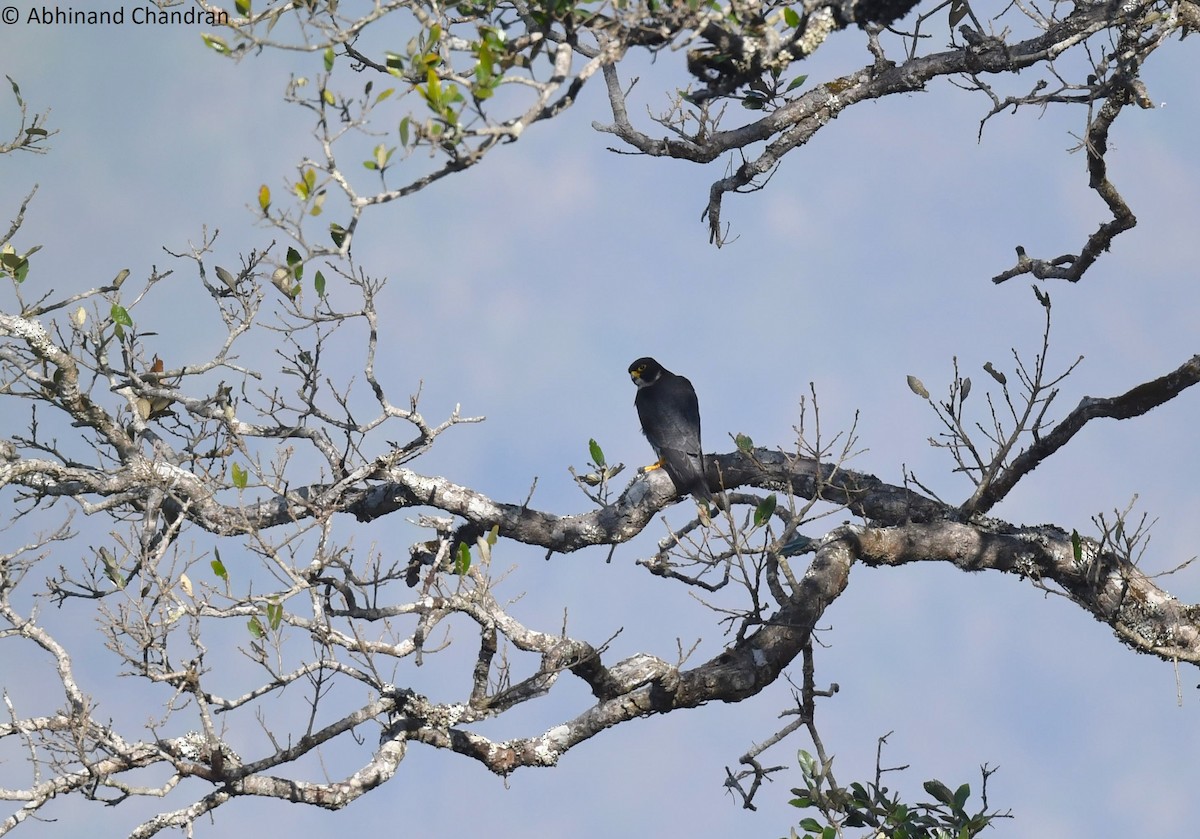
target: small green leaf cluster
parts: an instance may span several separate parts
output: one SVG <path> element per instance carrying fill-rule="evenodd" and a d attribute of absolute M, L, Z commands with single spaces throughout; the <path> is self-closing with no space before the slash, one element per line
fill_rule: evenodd
<path fill-rule="evenodd" d="M 303 170 L 300 178 L 293 186 L 293 190 L 299 199 L 304 202 L 311 202 L 311 206 L 308 210 L 309 214 L 315 217 L 321 214 L 326 195 L 326 189 L 318 188 L 316 182 L 316 173 L 313 168 L 309 167 Z M 260 206 L 265 214 L 269 206 L 269 191 L 267 192 L 267 205 L 262 204 L 263 197 L 260 193 Z M 262 189 L 267 189 L 264 185 Z"/>
<path fill-rule="evenodd" d="M 763 110 L 806 83 L 808 78 L 807 74 L 797 75 L 785 84 L 782 79 L 782 75 L 789 62 L 774 65 L 767 68 L 767 74 L 762 78 L 749 81 L 749 88 L 742 96 L 741 103 L 744 108 L 751 110 Z M 799 30 L 805 21 L 796 10 L 789 6 L 782 8 L 782 19 L 785 29 Z M 736 24 L 742 25 L 738 15 L 731 13 L 731 18 Z"/>
<path fill-rule="evenodd" d="M 469 546 L 464 542 L 459 544 L 457 553 L 455 560 L 454 570 L 457 575 L 464 576 L 469 572 L 471 564 L 471 556 Z"/>
<path fill-rule="evenodd" d="M 456 110 L 454 106 L 464 103 L 464 97 L 458 86 L 449 82 L 444 83 L 435 69 L 431 68 L 427 70 L 425 86 L 416 85 L 416 90 L 421 94 L 429 108 L 439 119 L 443 127 L 440 130 L 436 124 L 427 125 L 427 129 L 431 136 L 441 136 L 445 129 L 454 129 L 458 127 L 461 108 Z"/>
<path fill-rule="evenodd" d="M 569 471 L 590 499 L 602 504 L 608 504 L 609 486 L 609 481 L 624 470 L 624 463 L 608 464 L 603 449 L 594 438 L 589 438 L 588 449 L 590 460 L 587 471 L 579 475 L 572 466 Z M 592 494 L 587 488 L 600 487 L 598 494 Z"/>
<path fill-rule="evenodd" d="M 24 138 L 19 140 L 10 148 L 33 149 L 39 143 L 49 137 L 50 132 L 39 125 L 39 120 L 35 120 L 33 125 L 24 129 Z M 10 85 L 18 105 L 24 113 L 25 103 L 22 97 L 17 82 L 10 76 L 5 75 Z"/>
<path fill-rule="evenodd" d="M 249 617 L 247 624 L 247 628 L 251 636 L 256 640 L 261 640 L 266 636 L 268 628 L 272 631 L 278 630 L 282 622 L 283 612 L 282 604 L 277 601 L 273 600 L 266 604 L 265 609 L 266 623 L 257 615 Z"/>
<path fill-rule="evenodd" d="M 753 517 L 753 523 L 756 528 L 760 528 L 769 522 L 776 509 L 777 503 L 777 497 L 775 493 L 771 493 L 760 501 L 755 509 Z"/>
<path fill-rule="evenodd" d="M 412 87 L 422 98 L 435 117 L 419 126 L 418 137 L 439 142 L 459 132 L 464 95 L 458 84 L 442 78 L 441 71 L 445 64 L 441 53 L 443 33 L 442 25 L 434 24 L 408 42 L 404 54 L 390 51 L 384 56 L 389 73 L 399 78 L 422 79 L 425 84 L 415 83 Z M 503 50 L 503 39 L 493 34 L 492 38 L 470 44 L 476 59 L 475 73 L 477 82 L 472 91 L 477 99 L 488 98 L 500 78 L 492 78 L 496 61 L 497 46 Z M 401 146 L 408 147 L 413 121 L 407 116 L 400 123 Z M 366 168 L 383 170 L 391 153 L 387 152 L 385 159 L 380 161 L 380 151 L 378 146 L 375 151 L 375 160 L 364 162 Z M 484 96 L 475 90 L 482 78 L 486 82 Z M 486 55 L 480 56 L 481 45 L 486 45 Z"/>
<path fill-rule="evenodd" d="M 369 170 L 378 171 L 382 174 L 387 168 L 396 149 L 395 147 L 388 147 L 384 144 L 379 144 L 374 147 L 372 157 L 370 159 L 363 161 L 363 166 Z"/>
<path fill-rule="evenodd" d="M 492 550 L 498 541 L 499 525 L 495 525 L 485 534 L 476 538 L 476 546 L 479 552 L 481 561 L 486 565 L 490 563 Z M 454 573 L 460 576 L 465 576 L 470 570 L 472 563 L 472 557 L 470 548 L 466 542 L 461 542 L 454 558 Z"/>
<path fill-rule="evenodd" d="M 28 257 L 40 247 L 34 249 L 25 254 L 17 254 L 11 244 L 5 244 L 0 251 L 0 276 L 8 276 L 18 284 L 24 282 L 28 274 L 29 268 L 29 261 Z"/>
<path fill-rule="evenodd" d="M 470 91 L 475 99 L 481 101 L 491 97 L 503 77 L 503 62 L 508 56 L 503 30 L 490 26 L 480 26 L 478 30 L 480 39 L 471 43 L 471 48 L 477 62 L 473 71 L 475 81 Z"/>
<path fill-rule="evenodd" d="M 892 839 L 970 839 L 984 830 L 999 814 L 987 811 L 985 794 L 983 809 L 970 813 L 966 807 L 971 794 L 970 784 L 963 783 L 953 790 L 937 779 L 924 782 L 923 788 L 935 801 L 910 804 L 902 802 L 899 794 L 876 782 L 855 782 L 844 788 L 824 789 L 826 777 L 818 768 L 815 758 L 801 750 L 799 760 L 805 787 L 790 790 L 795 797 L 788 802 L 799 809 L 818 809 L 822 818 L 807 816 L 799 821 L 800 834 L 793 828 L 792 837 L 802 836 L 806 839 L 833 839 L 845 828 L 870 828 L 873 836 L 881 833 Z M 989 770 L 984 769 L 985 785 Z"/>
<path fill-rule="evenodd" d="M 214 558 L 210 563 L 211 568 L 217 577 L 227 584 L 229 583 L 229 577 L 228 572 L 220 557 L 219 550 L 214 550 Z"/>
<path fill-rule="evenodd" d="M 246 489 L 248 481 L 248 475 L 247 470 L 238 463 L 234 462 L 231 468 L 232 483 L 238 489 Z"/>
<path fill-rule="evenodd" d="M 623 471 L 624 463 L 608 464 L 602 448 L 594 438 L 589 438 L 588 447 L 591 460 L 589 464 L 592 470 L 581 479 L 590 486 L 604 484 Z"/>
<path fill-rule="evenodd" d="M 301 282 L 304 270 L 303 258 L 295 247 L 289 247 L 285 257 L 286 267 L 281 266 L 274 271 L 271 278 L 272 283 L 284 294 L 294 300 L 299 296 L 302 290 Z M 323 282 L 321 291 L 323 293 Z"/>
<path fill-rule="evenodd" d="M 110 310 L 110 316 L 114 326 L 114 332 L 119 339 L 123 340 L 125 336 L 125 329 L 133 327 L 133 321 L 126 308 L 116 303 L 112 303 Z"/>

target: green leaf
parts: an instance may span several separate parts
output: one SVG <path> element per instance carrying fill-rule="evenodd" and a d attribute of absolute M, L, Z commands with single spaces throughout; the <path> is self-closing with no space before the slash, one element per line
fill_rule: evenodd
<path fill-rule="evenodd" d="M 269 208 L 271 199 L 269 187 L 265 184 L 260 186 L 258 193 L 258 200 L 260 208 L 265 215 Z"/>
<path fill-rule="evenodd" d="M 374 148 L 373 153 L 374 162 L 380 171 L 386 168 L 395 149 L 387 149 L 383 144 L 379 144 Z"/>
<path fill-rule="evenodd" d="M 387 88 L 376 96 L 374 103 L 376 105 L 389 98 L 394 94 L 395 88 Z"/>
<path fill-rule="evenodd" d="M 461 576 L 466 574 L 469 571 L 471 563 L 470 549 L 465 542 L 459 544 L 458 553 L 455 563 L 455 573 Z"/>
<path fill-rule="evenodd" d="M 26 256 L 21 256 L 11 252 L 0 254 L 0 263 L 17 283 L 22 283 L 27 276 L 29 267 L 29 262 Z"/>
<path fill-rule="evenodd" d="M 312 168 L 308 168 L 302 173 L 301 180 L 297 182 L 295 189 L 298 196 L 303 200 L 309 198 L 312 194 L 315 188 L 316 176 L 315 172 Z"/>
<path fill-rule="evenodd" d="M 220 266 L 216 266 L 215 271 L 217 276 L 231 291 L 236 289 L 236 280 L 232 274 L 226 269 Z"/>
<path fill-rule="evenodd" d="M 483 83 L 491 79 L 494 74 L 495 59 L 491 48 L 485 41 L 479 45 L 477 53 L 478 63 L 475 69 L 476 75 Z"/>
<path fill-rule="evenodd" d="M 426 84 L 424 88 L 418 86 L 428 103 L 435 110 L 439 110 L 442 104 L 442 96 L 441 81 L 435 70 L 431 68 L 426 72 Z"/>
<path fill-rule="evenodd" d="M 204 43 L 213 50 L 221 54 L 229 54 L 231 51 L 224 39 L 219 36 L 205 33 L 200 36 Z"/>
<path fill-rule="evenodd" d="M 966 802 L 970 796 L 970 784 L 964 783 L 954 793 L 953 805 L 955 810 L 959 811 L 963 810 Z"/>
<path fill-rule="evenodd" d="M 246 489 L 248 478 L 248 474 L 246 469 L 242 467 L 235 461 L 232 466 L 232 481 L 235 487 L 239 489 Z"/>
<path fill-rule="evenodd" d="M 104 566 L 105 573 L 118 589 L 124 589 L 128 581 L 122 575 L 118 564 L 115 559 L 104 547 L 99 547 L 98 552 L 99 556 Z"/>
<path fill-rule="evenodd" d="M 475 541 L 479 551 L 479 555 L 482 563 L 486 564 L 490 563 L 491 557 L 491 546 L 488 542 L 485 536 L 478 536 Z"/>
<path fill-rule="evenodd" d="M 777 498 L 776 494 L 772 493 L 762 500 L 757 506 L 754 513 L 754 523 L 755 527 L 760 527 L 769 521 L 777 506 Z"/>
<path fill-rule="evenodd" d="M 766 96 L 756 91 L 752 91 L 744 96 L 741 103 L 744 108 L 752 110 L 763 110 L 768 102 Z"/>
<path fill-rule="evenodd" d="M 18 105 L 23 105 L 24 103 L 21 97 L 19 87 L 17 83 L 11 77 L 6 75 L 6 78 L 10 84 L 17 101 Z"/>
<path fill-rule="evenodd" d="M 846 817 L 843 823 L 843 827 L 853 827 L 855 828 L 868 826 L 868 823 L 862 814 L 857 811 L 851 811 Z"/>
<path fill-rule="evenodd" d="M 800 24 L 800 16 L 795 10 L 790 7 L 784 7 L 783 12 L 784 20 L 788 27 L 797 28 Z"/>
<path fill-rule="evenodd" d="M 332 93 L 327 88 L 323 88 L 321 93 L 322 99 L 326 104 L 332 107 L 336 105 L 336 100 Z"/>
<path fill-rule="evenodd" d="M 485 26 L 480 28 L 480 33 L 485 43 L 495 52 L 502 52 L 506 50 L 505 43 L 505 34 L 503 29 L 499 29 L 491 26 Z"/>
<path fill-rule="evenodd" d="M 389 71 L 394 75 L 398 75 L 403 71 L 405 57 L 392 52 L 385 52 L 385 64 Z"/>
<path fill-rule="evenodd" d="M 925 791 L 936 799 L 941 803 L 947 805 L 951 805 L 953 801 L 953 795 L 947 786 L 935 779 L 924 782 L 923 787 Z"/>
<path fill-rule="evenodd" d="M 110 311 L 110 316 L 114 323 L 119 327 L 132 327 L 133 323 L 131 318 L 126 309 L 118 304 L 113 304 Z"/>
<path fill-rule="evenodd" d="M 340 248 L 346 238 L 347 232 L 342 226 L 336 223 L 330 223 L 330 236 L 335 245 Z"/>
<path fill-rule="evenodd" d="M 266 611 L 269 626 L 273 630 L 277 630 L 281 624 L 283 612 L 282 606 L 278 601 L 273 601 L 267 604 Z"/>
<path fill-rule="evenodd" d="M 1079 533 L 1073 529 L 1070 536 L 1074 559 L 1077 564 L 1082 562 L 1082 542 Z"/>
<path fill-rule="evenodd" d="M 300 263 L 302 259 L 297 250 L 293 247 L 289 247 L 286 256 L 286 262 L 289 268 L 293 268 Z"/>
<path fill-rule="evenodd" d="M 486 541 L 489 546 L 494 546 L 498 540 L 499 525 L 497 524 L 491 527 L 486 536 Z"/>
<path fill-rule="evenodd" d="M 822 831 L 822 825 L 816 820 L 808 816 L 800 821 L 799 826 L 806 831 L 817 833 Z"/>
<path fill-rule="evenodd" d="M 807 74 L 802 75 L 798 76 L 790 82 L 785 92 L 789 92 L 802 85 L 809 79 Z"/>
<path fill-rule="evenodd" d="M 314 280 L 314 288 L 319 296 L 324 297 L 326 286 L 326 281 L 322 272 L 318 270 L 315 275 Z"/>
<path fill-rule="evenodd" d="M 227 582 L 228 580 L 228 573 L 225 567 L 221 561 L 218 552 L 214 551 L 217 557 L 213 559 L 210 564 L 216 576 L 221 579 Z"/>
<path fill-rule="evenodd" d="M 408 147 L 409 142 L 409 137 L 410 117 L 405 117 L 400 121 L 399 128 L 399 134 L 402 146 Z"/>
<path fill-rule="evenodd" d="M 133 323 L 131 318 L 126 309 L 118 304 L 113 304 L 110 311 L 110 315 L 114 323 L 124 326 L 132 327 Z"/>
<path fill-rule="evenodd" d="M 735 443 L 739 451 L 745 453 L 749 453 L 753 450 L 754 446 L 753 440 L 747 435 L 739 433 L 735 437 Z"/>
<path fill-rule="evenodd" d="M 334 68 L 335 54 L 331 45 L 330 47 L 325 48 L 323 57 L 324 59 L 324 67 L 327 73 L 329 72 Z"/>
<path fill-rule="evenodd" d="M 253 616 L 247 621 L 247 626 L 250 633 L 256 640 L 261 639 L 265 636 L 265 631 L 257 616 Z"/>
<path fill-rule="evenodd" d="M 589 439 L 589 451 L 593 464 L 602 468 L 605 464 L 605 459 L 603 451 L 595 439 Z"/>
<path fill-rule="evenodd" d="M 238 13 L 243 16 L 250 16 L 251 6 L 250 0 L 235 0 L 235 7 Z"/>

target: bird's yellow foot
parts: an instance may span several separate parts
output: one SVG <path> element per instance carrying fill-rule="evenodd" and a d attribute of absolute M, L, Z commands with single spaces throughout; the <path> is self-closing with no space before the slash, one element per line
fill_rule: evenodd
<path fill-rule="evenodd" d="M 647 473 L 659 469 L 663 467 L 664 461 L 661 459 L 654 463 L 637 469 L 639 473 Z"/>

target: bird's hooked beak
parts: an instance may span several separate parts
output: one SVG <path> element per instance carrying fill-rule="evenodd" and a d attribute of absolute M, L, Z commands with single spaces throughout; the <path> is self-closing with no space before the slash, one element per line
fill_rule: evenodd
<path fill-rule="evenodd" d="M 644 374 L 647 372 L 644 364 L 633 368 L 629 371 L 631 379 L 638 388 L 646 387 L 657 382 L 660 376 L 651 371 L 652 375 L 648 377 Z"/>

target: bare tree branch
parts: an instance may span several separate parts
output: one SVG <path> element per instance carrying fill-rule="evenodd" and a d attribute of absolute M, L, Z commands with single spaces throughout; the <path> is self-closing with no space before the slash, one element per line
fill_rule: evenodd
<path fill-rule="evenodd" d="M 1151 381 L 1143 383 L 1118 396 L 1104 398 L 1086 397 L 1046 435 L 1038 438 L 1015 458 L 1010 466 L 1001 472 L 962 508 L 969 515 L 985 513 L 1008 494 L 1021 479 L 1070 441 L 1089 421 L 1099 418 L 1128 419 L 1142 415 L 1174 398 L 1188 388 L 1200 382 L 1200 355 L 1191 358 L 1175 370 Z"/>

